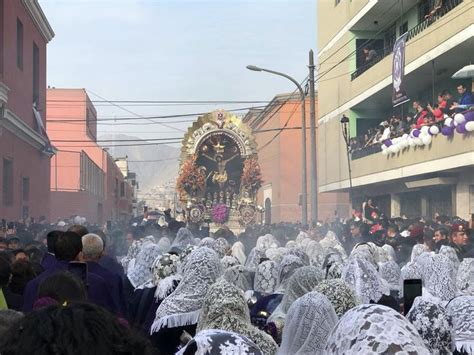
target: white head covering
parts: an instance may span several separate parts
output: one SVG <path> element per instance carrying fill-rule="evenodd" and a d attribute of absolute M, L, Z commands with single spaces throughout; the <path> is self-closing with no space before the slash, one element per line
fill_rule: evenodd
<path fill-rule="evenodd" d="M 324 280 L 315 287 L 313 290 L 325 295 L 331 302 L 338 317 L 342 317 L 347 311 L 357 306 L 358 302 L 357 297 L 351 287 L 345 282 L 341 279 L 327 279 L 329 280 Z"/>
<path fill-rule="evenodd" d="M 461 296 L 455 298 L 448 303 L 446 310 L 453 320 L 454 330 L 454 341 L 456 350 L 462 352 L 463 350 L 470 354 L 474 353 L 474 296 Z"/>
<path fill-rule="evenodd" d="M 270 316 L 267 322 L 284 322 L 288 310 L 294 301 L 305 294 L 312 291 L 323 279 L 323 275 L 321 270 L 315 267 L 309 266 L 305 266 L 296 270 L 290 278 L 287 286 L 285 290 L 285 293 L 281 302 Z"/>
<path fill-rule="evenodd" d="M 283 258 L 284 254 L 285 256 L 287 252 L 287 248 L 283 248 L 279 247 L 281 248 L 271 248 L 266 250 L 265 252 L 265 256 L 269 259 L 278 263 L 280 263 Z"/>
<path fill-rule="evenodd" d="M 267 295 L 273 294 L 277 286 L 278 280 L 278 265 L 274 261 L 268 260 L 258 265 L 254 280 L 254 290 L 266 296 Z"/>
<path fill-rule="evenodd" d="M 324 261 L 325 256 L 325 252 L 323 248 L 318 241 L 310 240 L 308 244 L 306 246 L 305 251 L 309 258 L 310 264 L 310 265 L 314 266 L 321 267 Z"/>
<path fill-rule="evenodd" d="M 319 242 L 322 247 L 326 249 L 328 248 L 332 248 L 339 252 L 343 258 L 343 259 L 347 259 L 347 254 L 345 250 L 342 245 L 337 238 L 336 234 L 332 231 L 328 231 L 325 237 Z"/>
<path fill-rule="evenodd" d="M 277 348 L 276 344 L 269 335 L 255 327 L 250 322 L 250 318 L 249 309 L 242 291 L 233 285 L 221 278 L 210 288 L 203 303 L 202 310 L 197 327 L 197 331 L 208 329 L 221 329 L 227 331 L 231 331 L 246 336 L 257 345 L 264 354 L 274 354 Z"/>
<path fill-rule="evenodd" d="M 233 332 L 214 329 L 208 329 L 200 332 L 183 348 L 175 355 L 184 355 L 189 350 L 188 348 L 196 347 L 196 354 L 203 355 L 228 355 L 232 354 L 237 355 L 262 355 L 262 353 L 255 343 L 246 337 L 242 335 Z"/>
<path fill-rule="evenodd" d="M 231 249 L 232 256 L 233 256 L 238 259 L 241 265 L 245 265 L 246 259 L 245 251 L 245 247 L 243 243 L 240 241 L 238 241 L 234 243 Z"/>
<path fill-rule="evenodd" d="M 424 289 L 431 295 L 443 301 L 448 301 L 455 297 L 456 291 L 456 272 L 455 267 L 451 260 L 447 256 L 439 254 L 428 254 L 430 258 L 421 264 L 421 273 Z"/>
<path fill-rule="evenodd" d="M 387 244 L 384 244 L 382 247 L 385 253 L 385 258 L 387 259 L 386 261 L 392 260 L 394 261 L 398 260 L 396 258 L 396 254 L 394 249 L 391 245 Z"/>
<path fill-rule="evenodd" d="M 201 247 L 193 251 L 189 256 L 184 269 L 183 278 L 178 286 L 173 293 L 164 299 L 157 310 L 155 320 L 152 326 L 152 333 L 159 331 L 161 328 L 166 326 L 170 328 L 198 323 L 197 322 L 202 304 L 209 288 L 221 274 L 221 269 L 219 257 L 217 253 L 211 249 L 205 247 Z"/>
<path fill-rule="evenodd" d="M 375 267 L 369 262 L 365 260 L 352 257 L 350 257 L 347 262 L 342 271 L 342 279 L 354 289 L 361 303 L 378 302 L 383 294 L 389 294 L 389 290 L 385 290 L 381 281 L 381 279 Z"/>
<path fill-rule="evenodd" d="M 222 268 L 224 271 L 229 268 L 240 264 L 237 258 L 234 258 L 236 257 L 226 255 L 222 259 L 221 257 L 221 262 Z"/>
<path fill-rule="evenodd" d="M 293 248 L 297 246 L 297 243 L 293 240 L 291 240 L 287 242 L 285 246 L 288 249 Z"/>
<path fill-rule="evenodd" d="M 250 269 L 256 270 L 261 258 L 263 258 L 265 255 L 264 251 L 254 247 L 250 252 L 250 253 L 246 261 L 246 262 L 245 266 Z"/>
<path fill-rule="evenodd" d="M 458 269 L 457 276 L 456 284 L 459 291 L 460 292 L 465 295 L 469 295 L 474 296 L 474 258 L 464 258 Z"/>
<path fill-rule="evenodd" d="M 323 295 L 317 292 L 310 292 L 299 298 L 292 304 L 288 311 L 283 332 L 282 341 L 278 354 L 285 355 L 290 354 L 295 355 L 324 354 L 324 348 L 328 337 L 338 320 L 338 318 L 330 301 Z"/>
<path fill-rule="evenodd" d="M 415 327 L 424 341 L 426 347 L 433 353 L 449 354 L 454 350 L 453 341 L 454 337 L 453 324 L 452 318 L 443 307 L 438 304 L 434 303 L 427 299 L 422 297 L 417 297 L 406 317 Z"/>
<path fill-rule="evenodd" d="M 242 265 L 238 265 L 229 268 L 224 271 L 222 278 L 233 285 L 238 287 L 243 291 L 252 290 L 253 283 L 252 276 L 251 272 Z"/>
<path fill-rule="evenodd" d="M 136 261 L 131 269 L 127 275 L 130 282 L 134 288 L 148 288 L 153 287 L 152 280 L 152 274 L 151 267 L 156 258 L 162 253 L 161 248 L 157 244 L 151 243 L 144 243 L 142 247 L 136 258 Z"/>
<path fill-rule="evenodd" d="M 456 266 L 455 267 L 457 271 L 460 265 L 460 262 L 456 252 L 452 247 L 447 245 L 444 245 L 440 247 L 439 254 L 444 255 L 450 259 L 452 261 L 454 266 Z"/>
<path fill-rule="evenodd" d="M 429 355 L 430 353 L 426 348 L 423 341 L 415 327 L 411 324 L 402 316 L 392 309 L 386 306 L 371 304 L 363 304 L 352 309 L 345 314 L 333 330 L 327 341 L 325 350 L 327 354 L 359 354 L 370 355 L 381 354 L 402 355 L 406 354 Z"/>
<path fill-rule="evenodd" d="M 284 293 L 290 278 L 297 269 L 305 265 L 302 259 L 297 256 L 293 255 L 285 255 L 280 264 L 279 263 L 278 276 L 279 274 L 278 281 L 278 286 L 274 293 Z"/>
<path fill-rule="evenodd" d="M 175 239 L 172 244 L 170 248 L 170 250 L 172 249 L 176 249 L 177 251 L 181 251 L 187 248 L 188 246 L 195 245 L 195 242 L 194 237 L 190 230 L 184 227 L 183 227 L 179 229 Z"/>
<path fill-rule="evenodd" d="M 400 285 L 401 272 L 400 268 L 396 262 L 391 260 L 383 263 L 379 263 L 379 273 L 382 278 L 389 284 L 390 290 L 399 291 Z"/>
<path fill-rule="evenodd" d="M 416 262 L 417 258 L 422 254 L 426 252 L 429 252 L 429 248 L 426 245 L 422 244 L 417 244 L 413 246 L 411 256 L 411 262 Z"/>
<path fill-rule="evenodd" d="M 163 237 L 161 238 L 160 238 L 157 244 L 162 253 L 164 253 L 168 251 L 171 245 L 171 243 L 168 237 Z"/>

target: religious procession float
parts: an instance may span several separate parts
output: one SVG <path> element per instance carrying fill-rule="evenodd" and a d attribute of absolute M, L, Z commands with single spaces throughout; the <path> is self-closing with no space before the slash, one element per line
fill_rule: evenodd
<path fill-rule="evenodd" d="M 262 184 L 261 173 L 257 158 L 257 152 L 255 140 L 250 129 L 240 118 L 225 111 L 214 111 L 198 118 L 188 130 L 182 142 L 180 170 L 177 182 L 177 189 L 182 203 L 186 206 L 187 218 L 189 222 L 200 224 L 210 223 L 210 230 L 215 230 L 226 224 L 232 231 L 239 231 L 249 225 L 255 223 L 257 215 L 256 198 L 257 192 Z"/>

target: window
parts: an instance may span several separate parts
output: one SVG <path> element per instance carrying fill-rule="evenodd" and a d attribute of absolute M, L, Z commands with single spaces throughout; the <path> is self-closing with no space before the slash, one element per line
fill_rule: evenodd
<path fill-rule="evenodd" d="M 4 158 L 3 161 L 3 205 L 6 206 L 11 206 L 13 203 L 13 161 L 9 159 Z"/>
<path fill-rule="evenodd" d="M 125 182 L 121 182 L 120 189 L 120 197 L 125 197 Z"/>
<path fill-rule="evenodd" d="M 30 179 L 27 177 L 23 177 L 22 182 L 22 201 L 26 202 L 29 201 L 30 189 Z"/>
<path fill-rule="evenodd" d="M 403 23 L 400 27 L 399 25 L 399 36 L 400 36 L 408 31 L 408 22 Z"/>
<path fill-rule="evenodd" d="M 21 21 L 17 18 L 17 35 L 16 39 L 17 55 L 16 62 L 17 60 L 17 67 L 22 70 L 23 70 L 23 25 Z"/>
<path fill-rule="evenodd" d="M 33 44 L 33 102 L 38 104 L 39 102 L 39 68 L 39 50 L 38 46 L 34 43 Z"/>

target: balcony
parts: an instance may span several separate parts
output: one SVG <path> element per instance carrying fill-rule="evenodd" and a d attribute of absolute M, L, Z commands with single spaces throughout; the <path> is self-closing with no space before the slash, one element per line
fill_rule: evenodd
<path fill-rule="evenodd" d="M 407 42 L 414 38 L 439 20 L 463 2 L 463 0 L 443 0 L 443 6 L 439 9 L 431 16 L 412 28 L 408 31 Z M 375 60 L 371 61 L 370 63 L 359 66 L 351 75 L 351 81 L 355 80 L 355 79 L 375 65 L 380 61 L 391 54 L 393 51 L 393 45 L 396 38 L 392 38 L 392 40 L 387 41 L 387 45 L 383 49 L 378 55 Z M 394 35 L 387 36 L 384 35 L 385 38 L 392 37 Z"/>

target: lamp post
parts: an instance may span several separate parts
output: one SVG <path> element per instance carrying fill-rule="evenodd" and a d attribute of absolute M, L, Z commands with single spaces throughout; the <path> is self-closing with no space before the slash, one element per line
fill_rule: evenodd
<path fill-rule="evenodd" d="M 301 108 L 302 130 L 301 128 L 302 136 L 302 188 L 301 186 L 302 194 L 302 224 L 308 224 L 307 215 L 307 175 L 306 142 L 306 128 L 305 105 L 305 94 L 303 89 L 299 83 L 295 79 L 290 76 L 280 72 L 275 71 L 254 66 L 255 65 L 249 65 L 245 68 L 254 71 L 262 72 L 261 71 L 284 77 L 293 82 L 297 87 L 300 93 L 301 99 Z"/>
<path fill-rule="evenodd" d="M 348 166 L 349 180 L 349 187 L 350 209 L 350 214 L 352 211 L 353 196 L 352 177 L 351 167 L 350 146 L 349 123 L 349 118 L 344 115 L 340 119 L 342 134 L 345 142 Z"/>

